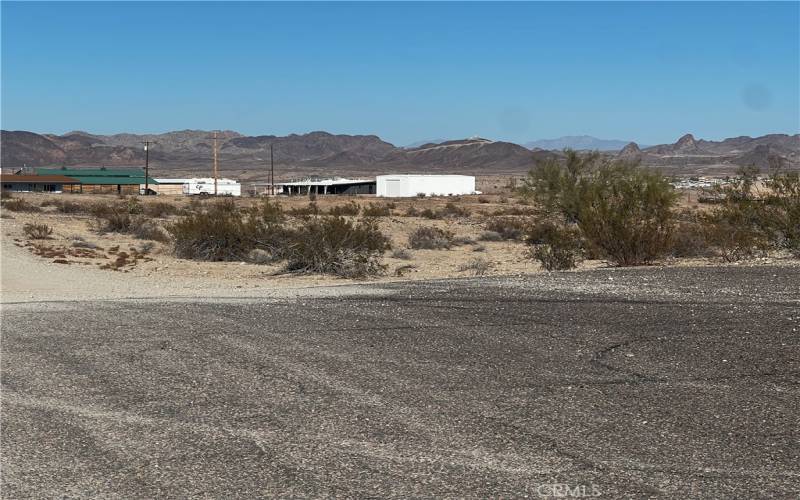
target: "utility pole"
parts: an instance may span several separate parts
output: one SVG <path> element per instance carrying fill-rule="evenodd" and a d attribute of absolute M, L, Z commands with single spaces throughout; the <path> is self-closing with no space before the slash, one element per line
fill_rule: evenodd
<path fill-rule="evenodd" d="M 214 195 L 217 196 L 218 194 L 218 157 L 217 148 L 218 150 L 217 143 L 217 131 L 214 131 L 213 155 L 214 165 Z"/>
<path fill-rule="evenodd" d="M 155 144 L 155 141 L 149 141 L 145 140 L 147 141 L 142 141 L 146 155 L 145 174 L 145 185 L 144 196 L 149 194 L 149 148 L 150 144 Z"/>
<path fill-rule="evenodd" d="M 274 177 L 274 165 L 273 146 L 274 145 L 270 144 L 270 175 L 271 193 L 274 197 L 275 194 Z"/>

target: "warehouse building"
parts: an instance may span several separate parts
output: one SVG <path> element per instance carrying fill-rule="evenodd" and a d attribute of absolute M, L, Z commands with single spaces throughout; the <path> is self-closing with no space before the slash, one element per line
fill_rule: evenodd
<path fill-rule="evenodd" d="M 133 168 L 69 168 L 64 167 L 55 169 L 41 168 L 35 170 L 39 176 L 58 175 L 78 180 L 78 185 L 64 185 L 64 192 L 72 192 L 106 194 L 140 194 L 140 186 L 146 183 L 143 169 Z M 147 183 L 153 186 L 157 186 L 157 180 L 148 177 Z"/>
<path fill-rule="evenodd" d="M 337 195 L 376 194 L 376 181 L 372 179 L 360 179 L 330 178 L 328 179 L 307 179 L 295 181 L 279 182 L 275 183 L 275 194 L 300 195 L 317 194 L 322 195 L 333 194 Z M 272 192 L 270 183 L 254 183 L 250 186 L 255 194 L 268 194 Z"/>
<path fill-rule="evenodd" d="M 0 179 L 2 186 L 2 190 L 8 192 L 43 192 L 60 193 L 66 190 L 71 191 L 76 186 L 80 186 L 80 180 L 62 175 L 25 175 L 17 174 L 13 175 L 1 174 Z"/>
<path fill-rule="evenodd" d="M 378 197 L 411 197 L 423 195 L 428 196 L 445 196 L 479 194 L 475 189 L 475 177 L 463 175 L 437 175 L 415 174 L 400 174 L 398 175 L 381 175 L 376 177 L 376 192 Z"/>

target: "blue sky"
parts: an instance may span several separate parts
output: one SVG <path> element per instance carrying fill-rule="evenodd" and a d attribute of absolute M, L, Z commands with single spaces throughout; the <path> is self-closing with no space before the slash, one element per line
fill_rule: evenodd
<path fill-rule="evenodd" d="M 323 130 L 335 133 L 375 134 L 398 145 L 426 139 L 480 136 L 517 142 L 579 134 L 636 141 L 646 144 L 672 142 L 687 131 L 706 139 L 800 131 L 800 3 L 194 3 L 2 3 L 2 129 L 58 133 L 79 129 L 96 133 L 155 132 L 182 129 L 231 129 L 247 134 L 284 134 Z"/>

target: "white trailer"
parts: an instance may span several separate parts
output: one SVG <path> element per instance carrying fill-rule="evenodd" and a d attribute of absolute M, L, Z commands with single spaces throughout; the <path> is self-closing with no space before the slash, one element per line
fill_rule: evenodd
<path fill-rule="evenodd" d="M 376 177 L 376 193 L 378 197 L 412 197 L 424 194 L 426 196 L 444 196 L 478 194 L 475 190 L 475 177 L 463 175 L 435 175 L 413 174 L 400 174 L 398 175 L 381 175 Z"/>
<path fill-rule="evenodd" d="M 215 195 L 215 182 L 213 178 L 195 178 L 189 179 L 183 184 L 182 191 L 184 195 Z M 217 179 L 217 187 L 216 191 L 217 195 L 236 196 L 241 196 L 241 184 L 234 180 L 230 179 Z"/>

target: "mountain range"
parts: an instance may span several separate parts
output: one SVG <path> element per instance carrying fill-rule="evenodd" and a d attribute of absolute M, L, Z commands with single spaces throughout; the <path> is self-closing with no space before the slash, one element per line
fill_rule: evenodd
<path fill-rule="evenodd" d="M 262 175 L 268 163 L 271 145 L 274 151 L 275 163 L 282 175 L 372 175 L 386 172 L 504 174 L 525 172 L 539 160 L 561 157 L 560 143 L 533 150 L 518 144 L 475 137 L 461 140 L 435 141 L 411 147 L 397 147 L 373 135 L 336 135 L 321 131 L 304 134 L 247 136 L 233 131 L 218 132 L 220 169 L 224 171 Z M 102 135 L 76 131 L 61 135 L 3 130 L 0 140 L 2 168 L 9 169 L 43 166 L 119 166 L 145 165 L 144 141 L 154 141 L 149 153 L 150 165 L 160 175 L 184 174 L 204 175 L 212 165 L 213 133 L 200 130 L 187 130 L 156 134 L 128 134 Z M 742 164 L 764 167 L 777 160 L 793 168 L 800 168 L 800 135 L 773 134 L 754 138 L 745 136 L 716 141 L 699 140 L 687 133 L 673 144 L 640 147 L 634 143 L 618 145 L 616 141 L 601 141 L 607 145 L 614 142 L 616 149 L 606 155 L 640 161 L 646 165 L 669 168 L 684 173 L 715 170 L 732 171 Z M 586 149 L 601 149 L 600 145 L 588 137 Z"/>
<path fill-rule="evenodd" d="M 528 142 L 523 145 L 530 149 L 561 150 L 568 148 L 576 150 L 617 151 L 623 149 L 630 141 L 602 139 L 586 135 L 578 136 L 565 136 L 555 139 L 544 139 Z"/>

